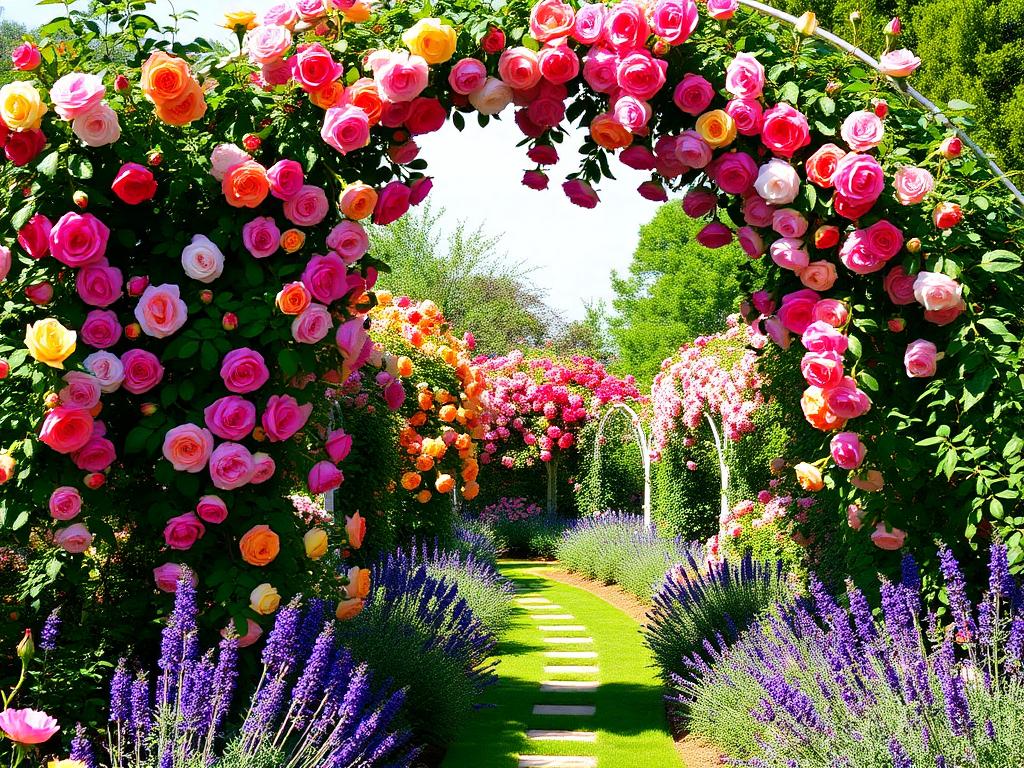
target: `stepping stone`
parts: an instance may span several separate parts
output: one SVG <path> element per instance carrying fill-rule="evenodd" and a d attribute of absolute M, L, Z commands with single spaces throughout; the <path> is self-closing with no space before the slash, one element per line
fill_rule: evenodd
<path fill-rule="evenodd" d="M 571 614 L 543 614 L 533 613 L 529 615 L 536 621 L 554 620 L 571 620 L 575 617 Z"/>
<path fill-rule="evenodd" d="M 535 705 L 533 708 L 533 715 L 572 716 L 593 716 L 596 711 L 596 707 L 592 705 Z"/>
<path fill-rule="evenodd" d="M 518 603 L 525 604 L 545 604 L 550 603 L 549 599 L 542 597 L 520 597 L 516 598 Z"/>
<path fill-rule="evenodd" d="M 558 659 L 594 659 L 598 656 L 597 652 L 591 651 L 549 651 L 544 653 L 544 657 Z"/>
<path fill-rule="evenodd" d="M 567 692 L 574 693 L 595 691 L 599 685 L 599 681 L 576 681 L 556 680 L 542 681 L 540 690 L 543 692 Z"/>
<path fill-rule="evenodd" d="M 542 631 L 587 631 L 584 625 L 541 625 L 537 628 Z"/>
<path fill-rule="evenodd" d="M 567 756 L 549 756 L 533 755 L 519 757 L 518 768 L 596 768 L 598 763 L 596 758 L 591 757 Z"/>
<path fill-rule="evenodd" d="M 528 604 L 521 606 L 529 610 L 533 611 L 546 610 L 562 610 L 562 606 L 555 604 Z"/>
<path fill-rule="evenodd" d="M 587 637 L 544 637 L 543 641 L 548 643 L 557 644 L 591 644 L 594 642 L 593 638 Z"/>
<path fill-rule="evenodd" d="M 526 733 L 529 739 L 535 741 L 552 741 L 581 742 L 592 743 L 596 741 L 597 736 L 596 732 L 582 731 L 552 730 L 528 730 Z"/>
<path fill-rule="evenodd" d="M 544 673 L 552 675 L 569 674 L 597 674 L 599 671 L 599 667 L 595 665 L 557 665 L 555 666 L 544 666 Z"/>

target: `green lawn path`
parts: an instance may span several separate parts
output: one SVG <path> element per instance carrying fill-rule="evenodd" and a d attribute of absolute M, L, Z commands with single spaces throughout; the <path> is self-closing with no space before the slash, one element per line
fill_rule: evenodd
<path fill-rule="evenodd" d="M 563 609 L 551 613 L 570 613 L 575 619 L 548 623 L 586 626 L 586 632 L 553 633 L 593 637 L 594 644 L 552 645 L 543 642 L 543 634 L 525 606 L 515 611 L 513 623 L 499 645 L 498 683 L 490 688 L 485 700 L 489 706 L 472 716 L 447 754 L 441 768 L 517 768 L 519 755 L 579 755 L 597 757 L 598 768 L 678 768 L 681 764 L 666 726 L 662 688 L 636 622 L 626 614 L 587 591 L 544 578 L 545 563 L 505 561 L 500 564 L 501 573 L 513 581 L 520 595 L 542 596 Z M 554 741 L 532 742 L 525 737 L 527 729 L 582 730 L 597 732 L 595 744 Z M 595 704 L 597 713 L 591 717 L 532 715 L 534 704 Z M 541 680 L 548 679 L 600 680 L 596 692 L 540 692 Z M 544 675 L 545 665 L 598 665 L 599 674 Z M 553 659 L 543 656 L 549 650 L 590 650 L 599 653 L 596 659 Z"/>

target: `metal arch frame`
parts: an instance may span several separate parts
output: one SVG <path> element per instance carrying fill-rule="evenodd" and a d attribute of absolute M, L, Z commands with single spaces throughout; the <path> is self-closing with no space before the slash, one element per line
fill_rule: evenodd
<path fill-rule="evenodd" d="M 725 454 L 725 444 L 722 439 L 721 434 L 710 414 L 705 411 L 705 417 L 711 429 L 719 463 L 720 475 L 721 480 L 720 499 L 721 510 L 723 517 L 728 516 L 730 509 L 730 505 L 728 493 L 730 478 L 730 472 L 726 455 Z"/>
<path fill-rule="evenodd" d="M 918 102 L 943 125 L 953 130 L 960 139 L 971 148 L 978 158 L 986 163 L 990 169 L 1023 207 L 1024 195 L 989 155 L 962 130 L 952 123 L 942 110 L 930 100 L 907 83 L 904 79 L 888 77 L 889 81 L 901 92 Z M 876 71 L 881 73 L 879 61 L 866 52 L 833 33 L 818 27 L 811 36 L 820 39 L 853 56 Z M 798 22 L 798 17 L 755 0 L 738 0 L 739 5 L 788 23 L 795 27 Z"/>
<path fill-rule="evenodd" d="M 594 460 L 598 470 L 598 477 L 600 477 L 600 462 L 601 442 L 605 426 L 609 418 L 619 410 L 629 415 L 632 426 L 640 444 L 644 471 L 644 489 L 643 512 L 645 527 L 650 528 L 652 524 L 651 479 L 651 459 L 648 441 L 639 416 L 634 409 L 622 402 L 613 402 L 604 413 L 599 423 L 594 446 Z"/>

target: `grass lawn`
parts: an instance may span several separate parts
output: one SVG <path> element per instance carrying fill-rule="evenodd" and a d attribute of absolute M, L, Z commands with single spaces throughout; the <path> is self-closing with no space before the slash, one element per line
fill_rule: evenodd
<path fill-rule="evenodd" d="M 500 644 L 499 682 L 488 691 L 487 706 L 471 719 L 447 754 L 442 768 L 516 768 L 520 754 L 596 756 L 599 768 L 667 768 L 681 765 L 665 722 L 662 688 L 635 620 L 586 591 L 543 578 L 544 563 L 509 561 L 501 563 L 501 572 L 513 581 L 520 593 L 543 597 L 562 608 L 551 613 L 570 613 L 574 619 L 547 623 L 586 626 L 586 632 L 542 633 L 538 626 L 547 622 L 535 620 L 524 607 L 516 610 L 513 623 Z M 525 737 L 526 729 L 583 730 L 597 732 L 596 743 L 532 742 Z M 596 714 L 591 717 L 567 716 L 536 716 L 531 713 L 535 704 L 596 705 Z M 600 680 L 600 687 L 594 692 L 540 692 L 540 681 L 551 678 L 562 680 Z M 545 665 L 598 665 L 599 674 L 544 674 Z M 551 645 L 543 642 L 544 635 L 591 636 L 594 644 Z M 543 656 L 548 650 L 597 651 L 597 659 L 554 659 Z"/>

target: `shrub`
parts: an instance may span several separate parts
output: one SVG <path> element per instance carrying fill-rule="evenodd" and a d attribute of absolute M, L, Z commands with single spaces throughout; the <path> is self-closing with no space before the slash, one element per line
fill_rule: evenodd
<path fill-rule="evenodd" d="M 748 555 L 736 562 L 726 561 L 703 566 L 692 556 L 668 573 L 653 600 L 654 605 L 645 628 L 646 640 L 665 679 L 683 672 L 685 659 L 694 655 L 704 655 L 704 639 L 719 638 L 725 642 L 734 641 L 740 632 L 761 616 L 776 602 L 785 599 L 788 593 L 782 561 L 774 564 L 760 563 Z"/>
<path fill-rule="evenodd" d="M 848 589 L 849 610 L 842 607 L 815 579 L 811 582 L 811 599 L 799 600 L 753 625 L 731 649 L 717 639 L 710 665 L 696 654 L 687 673 L 674 679 L 680 700 L 689 705 L 692 731 L 711 737 L 744 765 L 761 768 L 892 765 L 901 768 L 932 768 L 940 766 L 1007 768 L 1019 765 L 1024 749 L 1024 622 L 1020 588 L 1009 575 L 1006 547 L 995 543 L 990 552 L 989 589 L 975 608 L 967 599 L 965 581 L 952 554 L 942 547 L 940 557 L 951 626 L 939 626 L 934 613 L 927 614 L 927 632 L 922 627 L 921 581 L 912 558 L 906 557 L 901 582 L 882 581 L 882 616 L 874 619 L 863 594 L 852 585 Z"/>
<path fill-rule="evenodd" d="M 497 539 L 492 528 L 476 520 L 470 519 L 463 519 L 455 525 L 447 545 L 449 549 L 467 554 L 496 565 L 499 552 Z"/>
<path fill-rule="evenodd" d="M 418 740 L 441 746 L 450 743 L 479 701 L 486 686 L 495 681 L 492 664 L 487 661 L 496 643 L 494 636 L 473 613 L 467 601 L 459 596 L 457 584 L 432 576 L 425 565 L 410 566 L 402 556 L 388 555 L 372 569 L 374 587 L 361 613 L 341 628 L 343 642 L 356 659 L 389 676 L 394 687 L 407 688 L 405 713 Z"/>
<path fill-rule="evenodd" d="M 567 523 L 557 515 L 545 512 L 541 507 L 523 498 L 508 498 L 504 497 L 482 509 L 477 522 L 491 530 L 501 556 L 536 557 L 551 559 L 555 557 L 558 541 Z"/>
<path fill-rule="evenodd" d="M 600 450 L 595 461 L 595 447 L 598 440 L 597 430 L 601 420 L 597 417 L 584 426 L 579 435 L 578 468 L 573 479 L 576 492 L 576 506 L 581 514 L 593 514 L 607 509 L 640 510 L 643 502 L 644 478 L 642 453 L 628 414 L 620 410 L 609 417 L 602 434 Z"/>

